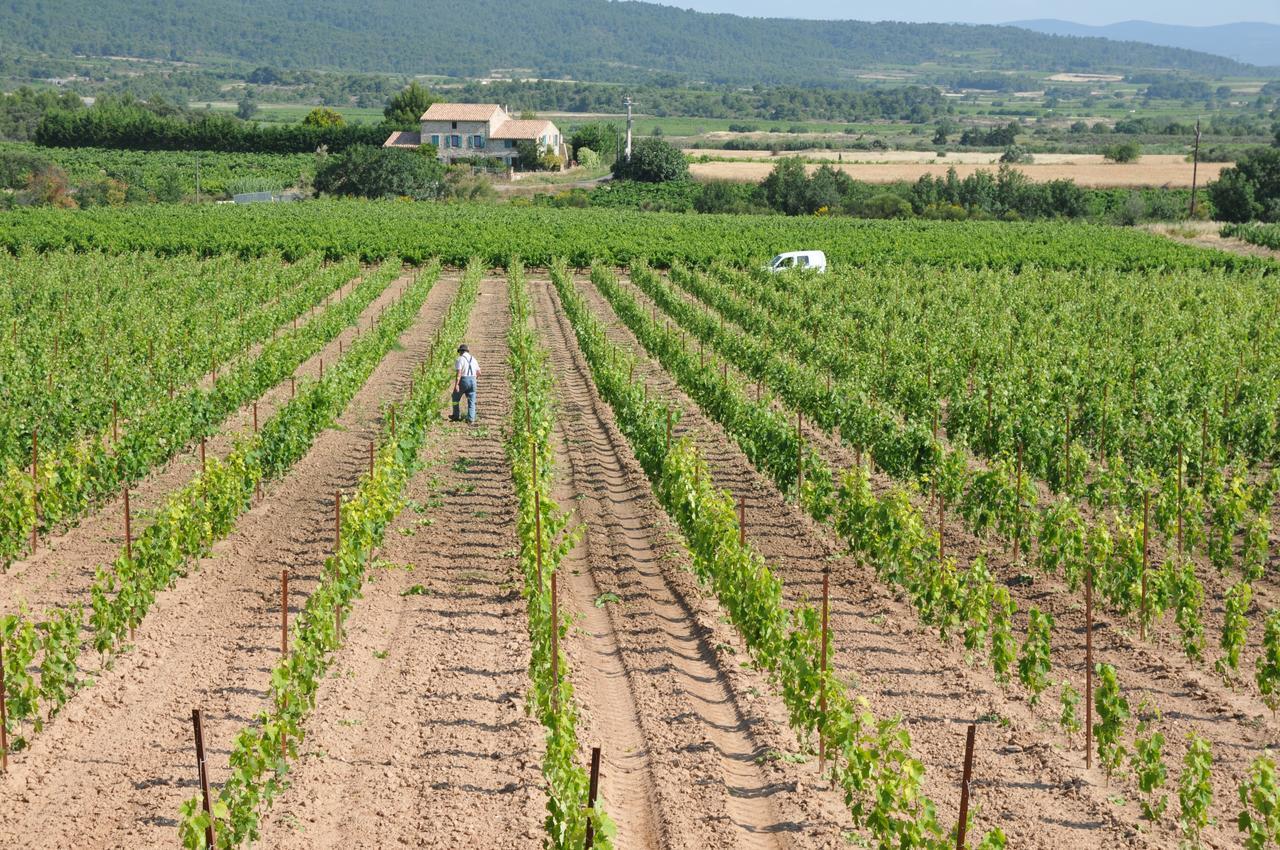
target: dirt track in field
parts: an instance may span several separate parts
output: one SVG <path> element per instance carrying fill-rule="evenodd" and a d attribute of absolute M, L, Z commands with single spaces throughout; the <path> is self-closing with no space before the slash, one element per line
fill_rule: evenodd
<path fill-rule="evenodd" d="M 516 547 L 516 503 L 503 447 L 502 426 L 511 408 L 505 330 L 509 320 L 503 279 L 483 280 L 467 339 L 482 368 L 479 403 L 483 427 L 445 423 L 427 437 L 425 466 L 411 481 L 405 494 L 412 503 L 389 528 L 377 557 L 386 567 L 373 570 L 347 624 L 347 637 L 319 691 L 302 758 L 292 773 L 292 787 L 275 802 L 263 831 L 263 848 L 377 848 L 401 846 L 527 848 L 540 847 L 545 801 L 540 765 L 544 730 L 524 709 L 529 650 Z"/>
<path fill-rule="evenodd" d="M 1196 221 L 1173 224 L 1155 223 L 1144 226 L 1144 229 L 1178 242 L 1198 247 L 1221 250 L 1244 255 L 1280 260 L 1280 251 L 1247 242 L 1241 239 L 1221 236 L 1221 222 L 1205 221 Z"/>
<path fill-rule="evenodd" d="M 959 773 L 966 723 L 978 723 L 973 800 L 979 807 L 974 822 L 981 831 L 998 825 L 1008 834 L 1010 848 L 1167 847 L 1169 832 L 1137 835 L 1135 806 L 1119 807 L 1108 801 L 1118 790 L 1105 788 L 1102 775 L 1084 771 L 1078 741 L 1067 742 L 1046 719 L 1030 709 L 1018 688 L 1002 690 L 985 664 L 967 665 L 962 647 L 944 645 L 933 630 L 923 628 L 908 604 L 880 585 L 873 571 L 840 554 L 842 547 L 805 514 L 783 498 L 772 482 L 759 474 L 726 433 L 681 392 L 670 375 L 650 358 L 588 279 L 580 278 L 578 283 L 599 317 L 611 326 L 610 337 L 641 356 L 636 371 L 660 397 L 674 400 L 682 411 L 677 433 L 694 436 L 719 486 L 747 500 L 747 539 L 775 567 L 789 602 L 820 598 L 822 567 L 831 567 L 831 628 L 836 652 L 833 664 L 854 695 L 865 695 L 877 717 L 902 716 L 912 736 L 912 753 L 926 765 L 925 791 L 937 805 L 944 826 L 957 819 Z"/>
<path fill-rule="evenodd" d="M 1249 684 L 1240 693 L 1226 687 L 1208 665 L 1192 665 L 1181 652 L 1171 614 L 1155 625 L 1144 643 L 1131 622 L 1107 613 L 1100 597 L 1095 596 L 1094 659 L 1115 665 L 1125 695 L 1135 712 L 1144 698 L 1165 715 L 1155 726 L 1166 734 L 1165 761 L 1169 768 L 1170 788 L 1175 788 L 1187 736 L 1193 729 L 1214 743 L 1215 764 L 1213 779 L 1218 822 L 1206 835 L 1212 846 L 1235 847 L 1234 815 L 1238 810 L 1235 791 L 1253 757 L 1280 741 L 1274 721 Z M 1056 685 L 1065 677 L 1084 693 L 1085 625 L 1082 592 L 1071 593 L 1060 579 L 1031 574 L 1031 569 L 998 543 L 977 538 L 963 526 L 963 520 L 951 513 L 947 520 L 946 551 L 964 566 L 983 553 L 995 578 L 1005 583 L 1019 608 L 1014 634 L 1025 635 L 1027 609 L 1033 605 L 1054 615 L 1052 687 L 1029 719 L 1051 729 L 1057 716 Z M 1208 659 L 1217 658 L 1216 639 L 1221 630 L 1223 582 L 1212 569 L 1202 564 L 1199 572 L 1209 599 L 1203 611 Z M 836 438 L 810 429 L 806 436 L 835 470 L 855 464 L 853 453 Z M 1242 670 L 1248 678 L 1260 638 L 1260 628 L 1253 628 Z M 918 496 L 915 500 L 929 528 L 937 529 L 936 507 Z M 1111 793 L 1136 797 L 1132 778 L 1115 779 Z M 878 471 L 873 478 L 873 487 L 881 495 L 889 489 L 892 479 Z M 1105 780 L 1098 772 L 1078 771 L 1095 783 Z M 1152 564 L 1161 563 L 1161 549 L 1153 545 Z M 651 304 L 644 295 L 632 287 L 632 291 L 645 305 Z M 1272 597 L 1271 588 L 1259 587 L 1260 596 Z M 1116 812 L 1136 815 L 1136 805 Z M 682 296 L 691 303 L 700 303 L 686 293 Z M 774 399 L 773 408 L 787 410 Z"/>
<path fill-rule="evenodd" d="M 402 347 L 389 353 L 339 418 L 337 426 L 320 434 L 310 452 L 291 470 L 188 577 L 161 594 L 137 634 L 136 645 L 99 676 L 95 685 L 80 692 L 28 750 L 11 759 L 11 772 L 0 780 L 0 797 L 13 804 L 0 807 L 0 845 L 46 847 L 174 847 L 177 807 L 194 793 L 194 762 L 190 716 L 192 707 L 204 708 L 212 782 L 220 785 L 228 771 L 227 757 L 234 736 L 268 705 L 269 673 L 279 657 L 279 577 L 282 567 L 291 569 L 290 602 L 295 615 L 316 581 L 318 568 L 332 548 L 333 492 L 351 489 L 367 463 L 367 443 L 378 434 L 381 402 L 403 395 L 457 286 L 457 274 L 446 274 L 432 291 L 414 324 L 401 338 Z"/>
<path fill-rule="evenodd" d="M 111 563 L 125 547 L 123 495 L 107 500 L 66 531 L 41 539 L 37 553 L 13 564 L 5 575 L 0 596 L 0 613 L 15 612 L 22 603 L 35 613 L 80 602 L 87 605 L 96 567 Z M 199 441 L 177 452 L 169 462 L 158 467 L 130 490 L 133 535 L 135 539 L 150 525 L 153 514 L 177 491 L 188 484 L 201 470 Z M 223 458 L 233 449 L 236 440 L 253 431 L 253 405 L 252 401 L 223 421 L 218 432 L 205 441 L 206 458 Z M 337 334 L 320 352 L 298 366 L 294 374 L 299 378 L 316 376 L 321 359 L 332 365 L 339 358 L 339 346 L 349 346 L 356 334 L 354 325 Z M 290 399 L 291 385 L 288 378 L 256 399 L 258 422 L 262 424 Z M 393 301 L 405 281 L 394 281 L 360 314 L 359 327 L 367 329 L 380 310 Z"/>
<path fill-rule="evenodd" d="M 702 596 L 688 570 L 688 556 L 658 505 L 607 404 L 598 397 L 568 321 L 548 280 L 531 280 L 535 319 L 550 355 L 560 403 L 555 434 L 557 498 L 586 525 L 585 538 L 563 564 L 565 601 L 583 618 L 566 644 L 582 714 L 581 742 L 603 744 L 602 795 L 618 826 L 619 848 L 839 847 L 846 816 L 833 795 L 808 788 L 813 769 L 779 760 L 773 754 L 795 753 L 799 745 L 779 721 L 781 708 L 760 677 L 740 667 L 747 656 L 710 601 Z M 600 600 L 603 593 L 616 594 L 618 602 Z"/>

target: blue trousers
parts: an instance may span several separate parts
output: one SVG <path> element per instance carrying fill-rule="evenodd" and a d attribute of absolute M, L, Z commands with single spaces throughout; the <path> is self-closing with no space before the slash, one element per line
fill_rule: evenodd
<path fill-rule="evenodd" d="M 468 398 L 469 421 L 473 423 L 477 420 L 476 393 L 476 382 L 474 377 L 465 377 L 459 378 L 458 389 L 452 393 L 452 416 L 455 420 L 460 418 L 460 400 L 464 395 Z"/>

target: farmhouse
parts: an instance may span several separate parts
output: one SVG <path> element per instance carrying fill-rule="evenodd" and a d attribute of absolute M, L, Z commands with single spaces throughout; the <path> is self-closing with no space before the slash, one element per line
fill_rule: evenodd
<path fill-rule="evenodd" d="M 520 141 L 535 142 L 541 151 L 555 153 L 567 160 L 565 143 L 556 124 L 543 119 L 523 120 L 511 118 L 502 107 L 492 104 L 435 103 L 422 115 L 420 131 L 401 131 L 392 133 L 384 143 L 384 147 L 415 148 L 424 143 L 435 144 L 441 161 L 450 162 L 458 159 L 477 157 L 496 158 L 511 166 L 518 155 L 517 146 Z"/>

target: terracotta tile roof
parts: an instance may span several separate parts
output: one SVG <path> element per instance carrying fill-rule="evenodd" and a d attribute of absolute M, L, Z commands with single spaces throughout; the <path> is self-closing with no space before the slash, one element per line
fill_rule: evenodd
<path fill-rule="evenodd" d="M 551 122 L 543 119 L 525 120 L 512 119 L 501 124 L 492 134 L 492 138 L 496 139 L 529 140 L 535 140 L 553 126 Z"/>
<path fill-rule="evenodd" d="M 500 110 L 500 106 L 493 104 L 433 103 L 422 116 L 420 120 L 425 121 L 488 121 L 493 117 L 494 113 Z"/>
<path fill-rule="evenodd" d="M 421 143 L 421 133 L 417 131 L 396 131 L 391 134 L 383 144 L 383 147 L 408 147 L 417 148 Z"/>

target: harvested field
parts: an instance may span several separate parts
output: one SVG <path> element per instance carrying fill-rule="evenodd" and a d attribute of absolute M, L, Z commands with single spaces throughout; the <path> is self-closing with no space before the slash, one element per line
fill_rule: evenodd
<path fill-rule="evenodd" d="M 1190 188 L 1192 180 L 1192 166 L 1181 157 L 1172 155 L 1148 155 L 1133 163 L 1118 164 L 1104 161 L 1100 155 L 1061 155 L 1036 155 L 1036 163 L 1012 166 L 1034 181 L 1069 179 L 1082 186 L 1096 188 L 1121 187 L 1153 187 Z M 997 154 L 955 154 L 939 159 L 927 152 L 894 152 L 881 155 L 858 152 L 846 155 L 842 164 L 832 152 L 801 153 L 806 158 L 827 160 L 852 178 L 873 183 L 914 181 L 927 174 L 943 178 L 953 167 L 961 179 L 979 170 L 994 171 L 999 167 Z M 715 157 L 726 156 L 739 161 L 693 162 L 689 169 L 695 178 L 704 180 L 719 179 L 741 182 L 758 182 L 767 177 L 773 166 L 769 152 L 715 152 Z M 1199 185 L 1214 179 L 1227 163 L 1200 163 Z M 695 157 L 708 151 L 688 151 Z M 809 171 L 817 170 L 818 164 L 809 164 Z"/>

